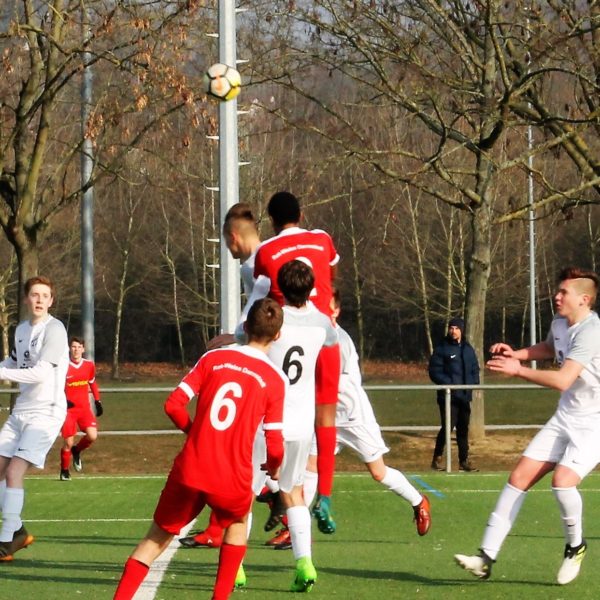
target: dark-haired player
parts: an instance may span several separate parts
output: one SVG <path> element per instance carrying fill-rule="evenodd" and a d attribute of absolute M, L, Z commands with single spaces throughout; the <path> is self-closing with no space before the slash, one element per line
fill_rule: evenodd
<path fill-rule="evenodd" d="M 81 471 L 83 467 L 81 453 L 92 445 L 97 439 L 97 424 L 96 417 L 103 415 L 103 407 L 101 402 L 99 389 L 95 379 L 95 366 L 93 361 L 83 358 L 85 350 L 85 344 L 83 338 L 72 336 L 69 345 L 69 365 L 66 377 L 65 393 L 67 401 L 67 415 L 61 431 L 64 440 L 60 455 L 61 463 L 60 480 L 71 480 L 69 468 L 72 457 L 75 471 Z M 78 427 L 85 434 L 78 443 L 74 445 L 75 436 Z M 94 399 L 96 414 L 92 411 L 88 395 L 91 390 Z"/>
<path fill-rule="evenodd" d="M 277 274 L 282 265 L 294 259 L 306 262 L 314 271 L 315 285 L 309 299 L 321 312 L 330 317 L 331 313 L 332 282 L 335 277 L 339 257 L 329 234 L 319 229 L 307 230 L 299 227 L 302 215 L 298 199 L 290 192 L 279 192 L 271 196 L 267 209 L 276 236 L 261 243 L 256 253 L 254 274 L 256 282 L 248 305 L 258 298 L 268 295 L 283 305 L 284 299 L 277 281 Z M 316 411 L 315 432 L 318 450 L 318 498 L 312 510 L 322 533 L 334 533 L 336 526 L 331 510 L 331 496 L 335 463 L 336 430 L 335 421 L 340 358 L 338 345 L 324 348 L 319 355 L 316 372 Z"/>

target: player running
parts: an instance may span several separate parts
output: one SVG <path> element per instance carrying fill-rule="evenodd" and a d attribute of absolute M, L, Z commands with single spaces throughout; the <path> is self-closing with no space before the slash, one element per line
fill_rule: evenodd
<path fill-rule="evenodd" d="M 235 578 L 246 550 L 246 518 L 252 502 L 252 448 L 257 428 L 262 420 L 267 446 L 265 470 L 276 479 L 283 456 L 282 424 L 286 377 L 265 356 L 271 344 L 278 336 L 283 318 L 282 309 L 272 299 L 264 299 L 252 306 L 245 326 L 248 337 L 247 346 L 221 349 L 207 352 L 171 394 L 165 404 L 165 410 L 175 425 L 188 435 L 183 448 L 176 458 L 154 513 L 154 520 L 148 532 L 127 561 L 114 598 L 118 600 L 130 600 L 141 584 L 154 560 L 159 557 L 182 528 L 199 514 L 207 503 L 213 509 L 221 526 L 227 528 L 220 548 L 219 563 L 212 600 L 226 600 L 233 590 Z M 186 406 L 196 394 L 198 398 L 195 419 L 189 417 Z"/>
<path fill-rule="evenodd" d="M 103 407 L 101 402 L 99 389 L 95 379 L 95 366 L 93 361 L 83 358 L 85 350 L 84 339 L 77 337 L 71 337 L 69 345 L 69 366 L 67 372 L 65 390 L 67 405 L 67 415 L 61 431 L 64 440 L 60 455 L 61 466 L 60 475 L 61 480 L 71 480 L 69 468 L 72 456 L 74 469 L 79 472 L 83 469 L 81 453 L 92 445 L 97 439 L 97 424 L 96 417 L 100 417 L 103 413 Z M 85 434 L 78 444 L 74 446 L 75 435 L 78 427 Z M 92 410 L 88 394 L 91 390 L 95 404 L 95 416 Z"/>
<path fill-rule="evenodd" d="M 11 561 L 17 551 L 31 544 L 35 540 L 26 530 L 22 522 L 21 515 L 24 502 L 24 478 L 30 467 L 43 468 L 46 456 L 56 438 L 65 419 L 66 403 L 64 388 L 68 362 L 68 343 L 66 331 L 63 324 L 48 313 L 55 297 L 54 286 L 50 279 L 42 276 L 29 278 L 24 286 L 24 303 L 30 316 L 16 327 L 14 339 L 15 345 L 10 357 L 0 363 L 0 379 L 19 383 L 19 392 L 10 415 L 0 431 L 0 506 L 2 510 L 2 527 L 0 531 L 0 561 Z"/>
<path fill-rule="evenodd" d="M 548 473 L 552 472 L 552 490 L 559 506 L 566 542 L 563 561 L 557 575 L 557 583 L 564 585 L 577 578 L 587 547 L 582 530 L 582 498 L 577 487 L 582 480 L 600 461 L 600 331 L 600 321 L 593 309 L 598 290 L 599 278 L 594 272 L 571 267 L 560 272 L 558 290 L 554 296 L 556 313 L 546 340 L 530 347 L 514 350 L 505 343 L 496 343 L 490 348 L 493 356 L 486 365 L 493 371 L 519 377 L 530 382 L 559 390 L 561 394 L 556 412 L 531 441 L 513 470 L 489 518 L 478 555 L 455 555 L 456 563 L 480 579 L 487 579 L 504 541 L 513 526 L 528 490 Z M 544 360 L 555 358 L 560 370 L 537 370 L 521 365 L 521 360 Z"/>

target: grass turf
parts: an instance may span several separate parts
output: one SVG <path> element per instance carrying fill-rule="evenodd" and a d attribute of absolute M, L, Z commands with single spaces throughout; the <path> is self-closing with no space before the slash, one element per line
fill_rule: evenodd
<path fill-rule="evenodd" d="M 546 480 L 530 493 L 489 581 L 478 581 L 452 563 L 453 553 L 475 553 L 488 515 L 507 474 L 428 474 L 412 477 L 417 487 L 425 487 L 432 502 L 433 525 L 429 534 L 421 539 L 415 532 L 409 505 L 364 475 L 341 474 L 335 477 L 334 507 L 339 531 L 333 536 L 322 536 L 313 525 L 313 554 L 319 577 L 311 597 L 339 597 L 361 600 L 414 597 L 423 598 L 568 598 L 597 599 L 596 579 L 600 514 L 600 474 L 590 474 L 581 487 L 584 500 L 585 531 L 590 547 L 578 580 L 563 588 L 553 582 L 562 559 L 563 539 L 558 510 Z M 80 476 L 69 483 L 46 477 L 28 478 L 25 514 L 26 525 L 37 541 L 29 548 L 19 552 L 12 563 L 0 564 L 0 597 L 10 599 L 25 597 L 49 600 L 80 596 L 91 599 L 111 598 L 124 562 L 146 530 L 165 477 Z M 276 551 L 262 546 L 269 535 L 262 531 L 267 509 L 256 504 L 253 533 L 245 563 L 249 588 L 232 596 L 241 600 L 281 598 L 288 591 L 293 575 L 292 551 Z M 170 563 L 156 597 L 166 600 L 210 598 L 218 552 L 207 549 L 180 549 Z M 208 516 L 202 514 L 197 525 L 202 528 Z"/>

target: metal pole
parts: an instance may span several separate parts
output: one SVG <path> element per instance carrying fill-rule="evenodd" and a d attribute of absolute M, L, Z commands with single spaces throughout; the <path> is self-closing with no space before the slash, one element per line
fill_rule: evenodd
<path fill-rule="evenodd" d="M 446 472 L 449 473 L 451 472 L 451 455 L 452 451 L 451 444 L 451 432 L 452 428 L 451 417 L 451 390 L 446 388 L 445 393 L 445 432 L 446 454 Z"/>
<path fill-rule="evenodd" d="M 94 259 L 93 236 L 94 231 L 93 218 L 94 192 L 92 185 L 86 188 L 92 176 L 93 166 L 93 148 L 92 141 L 86 134 L 92 100 L 93 78 L 91 67 L 84 66 L 81 93 L 81 128 L 83 141 L 81 155 L 81 185 L 84 190 L 82 195 L 81 204 L 81 295 L 82 333 L 85 343 L 87 357 L 93 360 L 95 356 L 94 308 Z M 82 17 L 82 39 L 86 40 L 89 36 L 89 26 L 86 12 L 84 7 Z M 83 57 L 85 66 L 90 62 L 92 55 L 88 52 L 84 52 Z"/>
<path fill-rule="evenodd" d="M 226 212 L 231 206 L 239 201 L 239 192 L 237 110 L 237 99 L 219 103 L 219 178 L 220 216 L 219 221 L 221 228 Z M 238 261 L 233 259 L 221 240 L 220 249 L 220 326 L 222 332 L 232 332 L 237 324 L 240 312 L 240 281 Z M 235 17 L 236 13 L 234 0 L 219 0 L 219 61 L 235 68 L 236 64 L 236 26 Z"/>
<path fill-rule="evenodd" d="M 528 202 L 529 208 L 528 213 L 529 235 L 529 274 L 530 308 L 530 346 L 536 345 L 537 336 L 536 329 L 536 274 L 535 251 L 535 211 L 533 207 L 533 177 L 532 173 L 533 165 L 533 131 L 531 125 L 528 125 L 527 132 L 528 160 Z M 528 7 L 527 16 L 527 42 L 529 43 L 531 37 L 529 13 Z M 527 59 L 528 71 L 531 59 L 531 50 L 528 48 Z M 530 366 L 536 370 L 537 366 L 536 361 L 532 361 Z"/>

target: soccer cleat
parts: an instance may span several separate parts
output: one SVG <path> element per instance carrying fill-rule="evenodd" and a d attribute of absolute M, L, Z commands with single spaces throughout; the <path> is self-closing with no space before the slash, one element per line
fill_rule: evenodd
<path fill-rule="evenodd" d="M 269 503 L 272 501 L 274 493 L 270 490 L 269 489 L 268 487 L 264 486 L 259 494 L 255 498 L 257 502 L 262 503 Z"/>
<path fill-rule="evenodd" d="M 266 541 L 264 545 L 274 547 L 290 539 L 289 531 L 287 527 L 284 527 L 277 531 L 274 537 Z"/>
<path fill-rule="evenodd" d="M 268 532 L 275 528 L 280 522 L 281 524 L 282 519 L 285 514 L 285 508 L 282 501 L 279 492 L 271 494 L 273 495 L 268 501 L 270 512 L 269 516 L 264 526 L 264 530 Z"/>
<path fill-rule="evenodd" d="M 78 472 L 81 472 L 83 468 L 81 457 L 81 452 L 75 447 L 74 446 L 71 450 L 72 456 L 72 461 L 74 469 Z"/>
<path fill-rule="evenodd" d="M 293 548 L 292 547 L 291 535 L 288 528 L 286 528 L 281 530 L 277 536 L 269 541 L 273 542 L 270 545 L 276 550 L 285 550 Z"/>
<path fill-rule="evenodd" d="M 219 548 L 222 543 L 222 538 L 218 538 L 209 536 L 206 531 L 201 531 L 194 535 L 182 538 L 178 540 L 181 545 L 188 548 L 202 547 L 215 548 Z"/>
<path fill-rule="evenodd" d="M 325 534 L 333 534 L 337 528 L 331 512 L 331 499 L 327 496 L 319 495 L 312 509 L 312 514 L 317 520 L 318 529 Z"/>
<path fill-rule="evenodd" d="M 420 536 L 423 536 L 427 534 L 431 525 L 430 502 L 427 496 L 422 495 L 422 500 L 417 506 L 413 507 L 414 513 L 414 519 L 417 531 Z"/>
<path fill-rule="evenodd" d="M 476 472 L 480 471 L 474 466 L 472 464 L 469 460 L 464 460 L 466 461 L 461 461 L 459 464 L 459 469 L 460 471 L 469 472 Z"/>
<path fill-rule="evenodd" d="M 494 561 L 481 550 L 480 550 L 479 554 L 471 556 L 459 554 L 454 555 L 455 562 L 464 569 L 480 579 L 488 579 L 491 574 L 492 565 Z"/>
<path fill-rule="evenodd" d="M 236 576 L 234 584 L 234 589 L 240 589 L 246 587 L 247 583 L 247 578 L 242 564 L 240 564 Z"/>
<path fill-rule="evenodd" d="M 290 589 L 293 592 L 307 593 L 311 591 L 317 579 L 317 573 L 310 557 L 303 557 L 297 560 L 295 577 Z"/>
<path fill-rule="evenodd" d="M 69 481 L 71 480 L 71 476 L 69 470 L 67 469 L 61 469 L 60 474 L 60 480 L 63 481 Z"/>
<path fill-rule="evenodd" d="M 575 547 L 571 547 L 568 543 L 565 547 L 564 559 L 557 575 L 557 582 L 561 585 L 567 584 L 574 580 L 578 575 L 580 570 L 581 564 L 586 553 L 587 548 L 587 544 L 584 539 L 581 544 Z"/>
<path fill-rule="evenodd" d="M 10 542 L 0 542 L 0 561 L 5 562 L 12 561 L 15 553 L 20 550 L 27 547 L 33 543 L 34 537 L 27 532 L 23 525 L 22 527 L 13 534 L 13 540 Z"/>

